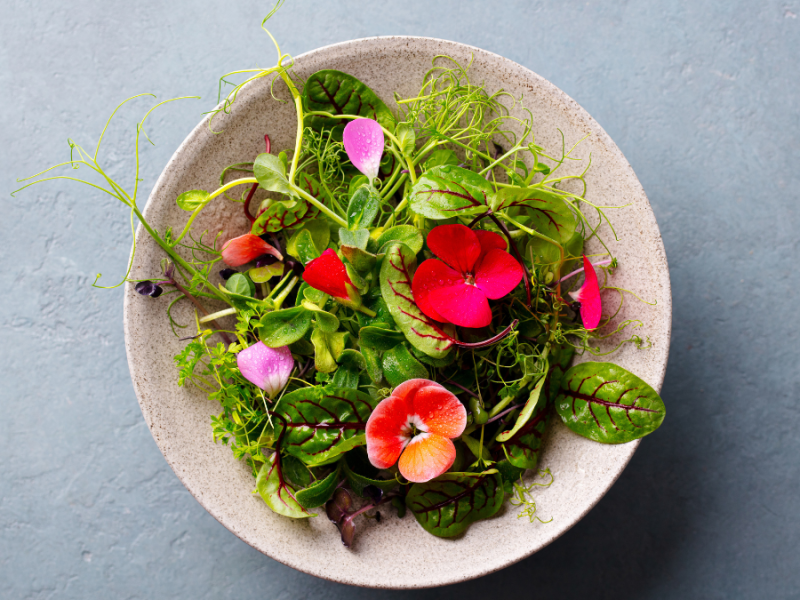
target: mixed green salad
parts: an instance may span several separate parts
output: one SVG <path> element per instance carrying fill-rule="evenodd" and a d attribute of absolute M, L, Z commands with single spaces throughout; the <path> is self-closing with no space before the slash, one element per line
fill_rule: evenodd
<path fill-rule="evenodd" d="M 519 516 L 537 519 L 532 486 L 552 483 L 551 473 L 538 467 L 548 420 L 556 418 L 575 433 L 601 443 L 625 443 L 659 428 L 665 413 L 660 396 L 639 377 L 610 362 L 573 362 L 574 353 L 600 355 L 600 341 L 642 324 L 617 318 L 625 291 L 611 285 L 617 264 L 600 235 L 601 229 L 615 235 L 604 208 L 587 199 L 584 164 L 573 156 L 575 147 L 543 148 L 533 140 L 534 121 L 520 99 L 470 80 L 469 66 L 437 55 L 413 97 L 381 98 L 355 76 L 326 69 L 302 79 L 276 43 L 279 59 L 273 68 L 238 71 L 225 77 L 247 74 L 212 114 L 229 111 L 243 86 L 265 76 L 288 89 L 296 110 L 297 130 L 294 148 L 273 148 L 266 130 L 264 152 L 226 167 L 217 190 L 187 190 L 175 199 L 188 218 L 161 232 L 148 224 L 138 204 L 138 146 L 149 111 L 136 130 L 137 166 L 132 193 L 107 176 L 94 154 L 71 141 L 71 159 L 59 166 L 90 169 L 98 182 L 42 172 L 26 185 L 54 179 L 77 179 L 121 201 L 164 252 L 162 265 L 145 280 L 124 279 L 166 310 L 172 331 L 186 343 L 175 359 L 179 385 L 199 387 L 222 408 L 211 420 L 211 435 L 252 469 L 255 489 L 269 508 L 285 517 L 303 519 L 323 513 L 338 527 L 344 545 L 352 545 L 359 517 L 379 519 L 388 510 L 411 514 L 428 533 L 444 537 L 460 535 L 475 521 L 494 516 L 507 498 L 520 508 Z M 215 231 L 195 231 L 193 222 L 213 202 L 239 202 L 238 223 L 219 222 Z M 195 307 L 195 323 L 179 323 L 171 313 L 178 302 Z M 225 232 L 249 222 L 250 233 L 230 239 Z M 624 343 L 644 344 L 637 335 L 628 335 Z M 602 252 L 587 256 L 587 241 Z"/>

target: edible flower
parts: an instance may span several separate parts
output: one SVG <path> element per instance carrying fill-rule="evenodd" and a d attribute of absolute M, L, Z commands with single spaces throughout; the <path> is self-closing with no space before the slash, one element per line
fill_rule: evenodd
<path fill-rule="evenodd" d="M 333 249 L 327 248 L 319 258 L 314 259 L 307 264 L 302 278 L 308 285 L 331 296 L 338 302 L 354 308 L 360 307 L 362 302 L 360 295 L 347 273 L 345 265 Z"/>
<path fill-rule="evenodd" d="M 345 127 L 343 133 L 343 142 L 345 150 L 352 164 L 371 181 L 378 176 L 381 158 L 384 150 L 384 134 L 382 128 L 375 120 L 367 118 L 361 118 L 350 121 Z"/>
<path fill-rule="evenodd" d="M 272 398 L 286 386 L 290 375 L 294 367 L 294 360 L 288 347 L 270 348 L 260 341 L 239 352 L 237 356 L 237 365 L 242 375 L 249 381 L 266 392 L 269 398 Z"/>
<path fill-rule="evenodd" d="M 282 254 L 274 247 L 266 242 L 258 236 L 248 233 L 232 239 L 224 244 L 221 252 L 223 260 L 232 267 L 238 267 L 266 254 L 272 255 L 279 260 L 283 260 Z"/>
<path fill-rule="evenodd" d="M 455 446 L 451 440 L 460 436 L 465 429 L 467 418 L 466 409 L 454 395 L 439 384 L 426 379 L 411 379 L 397 386 L 390 396 L 379 403 L 368 419 L 366 430 L 367 453 L 370 461 L 375 468 L 386 469 L 397 463 L 400 473 L 410 482 L 426 482 L 446 472 L 452 465 L 456 456 Z"/>
<path fill-rule="evenodd" d="M 585 329 L 590 330 L 596 329 L 601 320 L 602 306 L 599 287 L 598 280 L 594 267 L 585 255 L 583 255 L 583 260 L 585 279 L 583 286 L 575 292 L 568 293 L 572 298 L 580 303 L 580 314 L 583 325 Z"/>
<path fill-rule="evenodd" d="M 428 259 L 419 266 L 413 278 L 412 289 L 415 302 L 423 313 L 437 321 L 473 328 L 485 327 L 491 323 L 492 314 L 487 299 L 499 299 L 511 292 L 520 282 L 523 276 L 523 268 L 506 250 L 506 243 L 502 236 L 492 232 L 478 230 L 474 231 L 464 225 L 454 224 L 435 227 L 427 237 L 428 248 L 442 260 Z"/>

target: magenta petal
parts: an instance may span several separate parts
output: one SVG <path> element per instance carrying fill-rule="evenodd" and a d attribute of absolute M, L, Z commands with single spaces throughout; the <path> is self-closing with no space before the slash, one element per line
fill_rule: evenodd
<path fill-rule="evenodd" d="M 449 322 L 433 306 L 430 300 L 431 292 L 444 286 L 450 286 L 463 283 L 464 279 L 458 272 L 439 260 L 435 259 L 429 259 L 421 263 L 414 275 L 412 286 L 414 301 L 422 312 L 429 317 L 440 322 Z"/>
<path fill-rule="evenodd" d="M 580 303 L 580 313 L 584 328 L 590 330 L 597 328 L 601 320 L 602 314 L 602 304 L 600 294 L 598 279 L 594 267 L 587 258 L 583 256 L 585 279 L 583 286 L 576 292 L 569 294 Z"/>
<path fill-rule="evenodd" d="M 522 280 L 523 272 L 521 265 L 506 251 L 494 248 L 484 255 L 475 268 L 475 283 L 485 294 L 489 299 L 499 299 L 511 292 Z"/>
<path fill-rule="evenodd" d="M 271 399 L 285 387 L 294 366 L 294 360 L 288 347 L 272 348 L 267 347 L 262 341 L 257 343 L 239 352 L 237 356 L 237 365 L 243 376 L 249 381 L 266 392 Z"/>
<path fill-rule="evenodd" d="M 374 120 L 366 118 L 359 118 L 349 122 L 344 129 L 343 136 L 343 143 L 347 154 L 351 162 L 359 171 L 372 180 L 378 176 L 380 162 L 384 149 L 384 134 L 380 125 Z"/>
<path fill-rule="evenodd" d="M 485 327 L 491 323 L 492 314 L 486 296 L 481 290 L 474 286 L 463 283 L 457 285 L 439 288 L 431 291 L 429 295 L 429 300 L 434 309 L 446 319 L 456 325 L 473 328 Z"/>

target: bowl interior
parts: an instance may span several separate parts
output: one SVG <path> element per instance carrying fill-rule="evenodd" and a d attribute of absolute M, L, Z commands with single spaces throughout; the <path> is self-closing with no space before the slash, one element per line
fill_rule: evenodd
<path fill-rule="evenodd" d="M 582 518 L 613 484 L 639 444 L 601 445 L 575 435 L 559 422 L 551 421 L 540 464 L 554 473 L 554 484 L 535 493 L 539 515 L 553 520 L 546 524 L 516 518 L 520 509 L 507 505 L 496 518 L 476 523 L 460 538 L 446 540 L 427 535 L 410 515 L 398 520 L 390 508 L 380 524 L 362 518 L 353 550 L 344 549 L 333 526 L 322 513 L 316 518 L 296 521 L 273 514 L 253 491 L 255 483 L 247 467 L 234 459 L 228 447 L 212 442 L 209 417 L 220 409 L 196 388 L 179 388 L 172 358 L 184 345 L 170 331 L 166 313 L 167 299 L 154 300 L 137 295 L 129 284 L 126 294 L 124 320 L 130 369 L 142 412 L 162 453 L 186 487 L 213 516 L 244 541 L 276 560 L 302 571 L 342 583 L 373 587 L 410 588 L 452 584 L 498 570 L 543 548 Z M 461 44 L 427 38 L 389 37 L 358 40 L 327 47 L 296 57 L 295 70 L 302 79 L 322 68 L 340 69 L 361 79 L 394 109 L 393 92 L 409 97 L 417 91 L 434 55 L 448 55 L 465 65 L 474 54 L 470 75 L 473 82 L 483 82 L 489 90 L 503 89 L 520 98 L 533 114 L 536 142 L 553 152 L 561 149 L 560 129 L 568 146 L 587 136 L 574 154 L 586 160 L 591 153 L 587 199 L 598 205 L 626 206 L 609 212 L 619 240 L 604 225 L 603 234 L 620 263 L 612 283 L 657 303 L 654 307 L 628 298 L 619 319 L 638 319 L 643 324 L 634 332 L 653 343 L 648 351 L 627 345 L 608 358 L 660 389 L 666 367 L 671 325 L 671 299 L 666 257 L 654 214 L 634 173 L 612 140 L 582 108 L 550 83 L 517 64 L 496 55 Z M 189 189 L 217 189 L 220 171 L 229 164 L 250 160 L 263 149 L 263 134 L 269 134 L 275 149 L 292 148 L 296 124 L 293 105 L 274 101 L 266 77 L 244 88 L 230 113 L 213 122 L 222 135 L 211 134 L 204 119 L 171 158 L 148 200 L 145 216 L 159 230 L 182 227 L 189 215 L 176 207 L 175 197 Z M 240 205 L 219 200 L 201 213 L 194 230 L 224 231 L 227 238 L 248 230 Z M 156 277 L 163 252 L 140 228 L 132 278 Z M 193 311 L 186 301 L 172 313 L 180 323 L 193 323 Z M 278 98 L 290 97 L 282 82 L 274 87 Z"/>

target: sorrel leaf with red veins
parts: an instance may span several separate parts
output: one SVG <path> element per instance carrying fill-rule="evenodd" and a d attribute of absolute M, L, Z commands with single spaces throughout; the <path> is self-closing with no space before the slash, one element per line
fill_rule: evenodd
<path fill-rule="evenodd" d="M 319 215 L 319 210 L 301 198 L 296 197 L 288 200 L 273 201 L 262 211 L 258 215 L 251 228 L 251 233 L 258 235 L 266 233 L 272 233 L 295 227 L 301 223 L 307 222 Z M 321 187 L 317 179 L 305 173 L 300 173 L 297 177 L 296 185 L 315 198 L 327 203 L 327 196 Z"/>
<path fill-rule="evenodd" d="M 491 183 L 476 173 L 460 167 L 451 165 L 444 165 L 435 167 L 421 176 L 413 187 L 409 199 L 409 207 L 415 213 L 431 219 L 445 219 L 479 213 L 487 209 L 488 199 L 494 192 Z"/>
<path fill-rule="evenodd" d="M 665 408 L 662 400 L 653 388 L 637 376 L 616 365 L 610 363 L 588 362 L 571 367 L 563 376 L 555 403 L 556 409 L 563 422 L 573 431 L 592 440 L 605 443 L 624 443 L 643 437 L 660 427 L 665 415 Z"/>
<path fill-rule="evenodd" d="M 430 482 L 413 485 L 406 497 L 406 505 L 411 511 L 425 530 L 439 537 L 453 537 L 465 531 L 472 522 L 491 517 L 500 509 L 504 496 L 502 477 L 495 468 L 481 473 L 447 473 Z"/>
<path fill-rule="evenodd" d="M 256 480 L 256 489 L 266 504 L 276 513 L 293 518 L 305 518 L 318 516 L 309 512 L 299 504 L 296 498 L 294 488 L 288 484 L 281 472 L 279 452 L 275 452 L 262 466 Z"/>
<path fill-rule="evenodd" d="M 576 220 L 569 207 L 559 195 L 541 188 L 505 188 L 498 193 L 498 210 L 508 210 L 516 208 L 519 214 L 527 216 L 529 220 L 528 224 L 537 231 L 563 244 L 570 240 L 576 229 Z"/>
<path fill-rule="evenodd" d="M 318 387 L 300 389 L 285 395 L 274 409 L 276 431 L 276 435 L 283 433 L 281 446 L 282 450 L 302 460 L 309 465 L 320 465 L 336 459 L 339 455 L 365 443 L 364 432 L 368 418 L 378 402 L 369 395 L 352 389 L 336 389 L 324 390 Z"/>
<path fill-rule="evenodd" d="M 306 82 L 302 92 L 303 103 L 308 111 L 325 112 L 335 115 L 357 115 L 373 119 L 390 131 L 394 131 L 396 120 L 391 111 L 369 87 L 351 75 L 335 70 L 321 70 L 311 75 Z M 337 137 L 341 140 L 341 133 L 347 121 L 342 119 L 335 119 L 323 116 L 313 115 L 306 118 L 305 125 L 317 130 L 332 128 L 339 131 Z"/>
<path fill-rule="evenodd" d="M 381 293 L 398 328 L 415 348 L 434 358 L 443 358 L 450 350 L 453 345 L 452 339 L 419 309 L 414 302 L 411 285 L 416 264 L 416 256 L 410 248 L 402 243 L 396 243 L 388 247 L 380 271 L 380 279 Z"/>

